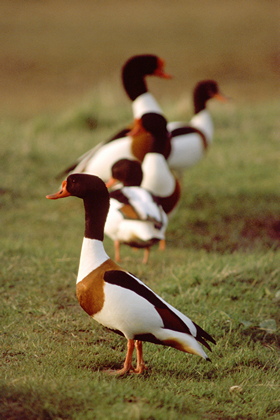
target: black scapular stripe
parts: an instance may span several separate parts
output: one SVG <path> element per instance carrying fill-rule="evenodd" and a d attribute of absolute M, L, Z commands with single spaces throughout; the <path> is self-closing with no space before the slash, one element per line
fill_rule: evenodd
<path fill-rule="evenodd" d="M 123 193 L 121 189 L 117 189 L 119 190 L 114 190 L 111 192 L 110 193 L 110 198 L 111 198 L 115 199 L 121 203 L 128 205 L 129 204 L 129 200 L 127 196 Z"/>
<path fill-rule="evenodd" d="M 140 283 L 129 273 L 117 270 L 105 271 L 104 280 L 108 283 L 113 284 L 130 290 L 147 300 L 153 305 L 161 317 L 164 325 L 164 328 L 187 334 L 192 335 L 188 327 L 179 316 L 172 311 L 156 294 L 144 285 Z M 205 331 L 201 327 L 194 323 L 193 323 L 197 330 L 197 334 L 195 337 L 199 342 L 205 346 L 211 351 L 211 348 L 205 340 L 208 340 L 215 344 L 216 344 L 215 340 Z"/>
<path fill-rule="evenodd" d="M 127 136 L 127 135 L 131 129 L 132 128 L 126 128 L 122 130 L 106 141 L 105 140 L 105 144 L 107 144 L 115 140 L 117 140 L 126 136 Z"/>
<path fill-rule="evenodd" d="M 133 277 L 130 274 L 123 271 L 112 270 L 106 272 L 104 276 L 104 280 L 109 283 L 131 290 L 137 294 L 150 302 L 160 314 L 164 313 L 171 319 L 163 319 L 164 327 L 169 329 L 169 328 L 183 333 L 192 334 L 187 326 L 162 300 L 158 298 L 156 294 L 145 286 L 140 283 Z"/>
<path fill-rule="evenodd" d="M 175 129 L 171 131 L 171 134 L 172 138 L 179 136 L 184 135 L 195 133 L 201 136 L 202 141 L 204 149 L 207 149 L 208 145 L 206 137 L 203 132 L 196 128 L 191 126 L 184 126 Z"/>

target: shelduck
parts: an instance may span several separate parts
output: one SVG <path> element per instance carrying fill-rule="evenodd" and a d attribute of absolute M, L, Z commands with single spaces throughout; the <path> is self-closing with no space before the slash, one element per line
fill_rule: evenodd
<path fill-rule="evenodd" d="M 71 174 L 62 184 L 61 190 L 57 193 L 46 197 L 50 199 L 56 199 L 71 196 L 75 196 L 83 199 L 85 211 L 85 232 L 82 247 L 76 287 L 77 298 L 81 306 L 91 317 L 104 326 L 117 333 L 124 336 L 127 340 L 127 351 L 123 368 L 114 372 L 118 375 L 123 375 L 130 372 L 142 373 L 145 369 L 145 364 L 143 358 L 142 341 L 165 345 L 189 353 L 198 355 L 207 360 L 209 359 L 200 344 L 211 350 L 207 340 L 215 344 L 215 340 L 198 325 L 162 299 L 135 276 L 119 266 L 108 257 L 103 245 L 104 227 L 109 207 L 109 193 L 103 181 L 96 176 L 85 174 Z M 132 363 L 134 348 L 136 348 L 137 360 L 136 368 L 133 368 Z"/>
<path fill-rule="evenodd" d="M 195 164 L 204 157 L 207 149 L 213 141 L 213 124 L 211 116 L 207 108 L 207 102 L 212 98 L 224 101 L 228 99 L 221 94 L 218 84 L 213 80 L 203 80 L 196 85 L 193 93 L 194 115 L 190 122 L 171 122 L 167 124 L 167 129 L 170 134 L 170 140 L 166 143 L 165 156 L 170 168 L 181 171 Z M 107 141 L 100 143 L 80 157 L 76 163 L 66 169 L 62 174 L 74 172 L 83 172 L 99 175 L 106 183 L 110 175 L 110 167 L 118 160 L 122 158 L 135 159 L 142 161 L 151 143 L 151 135 L 143 130 L 140 134 L 132 125 L 124 129 Z M 156 56 L 152 55 L 142 55 L 133 57 L 127 61 L 123 67 L 122 74 L 123 85 L 129 98 L 133 101 L 139 96 L 148 93 L 145 77 L 149 75 L 155 75 L 169 79 L 171 76 L 164 71 L 164 61 Z M 155 105 L 156 113 L 158 107 Z"/>
<path fill-rule="evenodd" d="M 181 194 L 181 189 L 180 184 L 174 173 L 169 167 L 166 158 L 170 150 L 170 134 L 167 128 L 167 121 L 159 105 L 151 93 L 145 92 L 140 95 L 138 91 L 130 95 L 131 100 L 133 98 L 132 107 L 135 124 L 132 130 L 134 135 L 132 145 L 138 146 L 142 144 L 142 133 L 146 133 L 149 137 L 149 143 L 146 143 L 146 147 L 145 154 L 142 159 L 143 180 L 141 186 L 147 189 L 158 197 L 160 203 L 167 216 L 171 214 L 177 206 L 179 202 Z M 165 238 L 160 241 L 160 249 L 164 250 L 166 246 Z M 135 147 L 135 151 L 140 150 Z M 141 158 L 138 154 L 140 160 Z"/>
<path fill-rule="evenodd" d="M 207 109 L 207 103 L 210 99 L 214 98 L 220 101 L 227 101 L 227 97 L 222 94 L 216 81 L 212 80 L 205 80 L 198 82 L 194 89 L 193 94 L 194 115 L 188 124 L 180 122 L 172 122 L 167 125 L 172 137 L 170 155 L 166 158 L 170 167 L 175 170 L 183 170 L 194 165 L 204 157 L 206 151 L 213 141 L 213 137 L 214 127 L 211 115 Z"/>
<path fill-rule="evenodd" d="M 150 135 L 146 133 L 139 135 L 128 136 L 133 126 L 126 128 L 107 141 L 100 143 L 80 157 L 75 163 L 63 171 L 59 176 L 75 172 L 82 172 L 99 176 L 106 183 L 111 175 L 111 168 L 116 161 L 123 158 L 133 159 L 138 158 L 139 150 L 139 145 L 141 145 L 140 152 L 143 142 L 150 142 Z M 132 101 L 136 98 L 144 93 L 148 92 L 145 78 L 148 76 L 155 76 L 167 79 L 172 77 L 164 71 L 165 64 L 164 60 L 154 55 L 147 54 L 134 56 L 125 63 L 122 70 L 122 79 L 124 88 L 128 96 Z"/>
<path fill-rule="evenodd" d="M 135 124 L 133 131 L 136 137 L 141 136 L 143 132 L 148 134 L 149 138 L 145 154 L 142 160 L 143 179 L 141 185 L 159 198 L 160 203 L 167 214 L 171 213 L 178 204 L 180 197 L 180 185 L 174 174 L 169 167 L 166 158 L 166 154 L 170 146 L 170 134 L 167 128 L 167 121 L 159 105 L 151 93 L 145 91 L 142 95 L 130 95 L 131 98 L 135 98 L 132 102 L 132 107 Z"/>
<path fill-rule="evenodd" d="M 159 203 L 159 200 L 148 191 L 140 186 L 143 178 L 143 174 L 140 162 L 135 160 L 121 159 L 114 164 L 112 168 L 112 178 L 107 182 L 107 187 L 114 187 L 120 182 L 122 186 L 110 192 L 110 206 L 109 211 L 105 225 L 105 234 L 111 238 L 114 242 L 115 252 L 115 261 L 120 262 L 120 248 L 121 244 L 125 244 L 135 248 L 144 248 L 144 254 L 143 263 L 146 264 L 149 258 L 151 246 L 165 239 L 165 233 L 168 222 L 167 216 Z"/>

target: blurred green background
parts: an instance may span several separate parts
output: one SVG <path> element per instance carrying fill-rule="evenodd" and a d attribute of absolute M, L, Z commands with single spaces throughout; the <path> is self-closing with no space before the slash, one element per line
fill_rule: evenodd
<path fill-rule="evenodd" d="M 1 39 L 0 60 L 0 111 L 2 116 L 28 118 L 43 112 L 53 113 L 72 106 L 91 93 L 98 84 L 113 86 L 124 96 L 120 80 L 120 69 L 126 59 L 135 54 L 144 53 L 155 53 L 166 60 L 166 70 L 174 75 L 173 81 L 166 82 L 151 80 L 148 84 L 160 101 L 162 97 L 176 100 L 184 95 L 190 96 L 195 81 L 205 78 L 214 78 L 219 82 L 224 92 L 239 102 L 270 101 L 279 95 L 279 71 L 280 67 L 279 40 L 279 2 L 275 0 L 168 0 L 24 0 L 1 0 L 0 11 L 0 35 Z"/>

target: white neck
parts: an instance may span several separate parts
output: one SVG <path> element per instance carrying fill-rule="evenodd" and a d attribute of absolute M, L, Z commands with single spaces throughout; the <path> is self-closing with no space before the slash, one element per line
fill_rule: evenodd
<path fill-rule="evenodd" d="M 135 119 L 140 119 L 144 114 L 153 112 L 159 114 L 164 114 L 163 113 L 159 105 L 153 96 L 148 92 L 139 96 L 132 102 L 132 106 L 133 114 Z"/>
<path fill-rule="evenodd" d="M 213 124 L 211 116 L 207 109 L 204 109 L 196 114 L 191 118 L 190 125 L 200 130 L 206 137 L 207 141 L 211 142 L 211 141 L 213 137 Z"/>
<path fill-rule="evenodd" d="M 161 197 L 167 197 L 171 195 L 174 191 L 175 187 L 175 179 L 173 174 L 170 170 L 164 156 L 158 153 L 147 153 L 144 158 L 142 163 L 143 175 L 143 179 L 141 185 L 141 187 L 146 189 L 155 195 Z"/>
<path fill-rule="evenodd" d="M 84 279 L 88 274 L 99 266 L 106 261 L 110 257 L 106 253 L 104 249 L 103 242 L 98 240 L 86 238 L 84 236 L 81 252 L 79 267 L 77 279 L 77 283 Z"/>

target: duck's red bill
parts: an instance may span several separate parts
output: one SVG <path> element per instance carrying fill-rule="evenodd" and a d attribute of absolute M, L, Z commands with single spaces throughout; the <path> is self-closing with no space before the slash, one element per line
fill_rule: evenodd
<path fill-rule="evenodd" d="M 115 184 L 119 181 L 112 177 L 106 182 L 106 186 L 108 189 L 115 185 Z"/>
<path fill-rule="evenodd" d="M 62 185 L 61 190 L 56 193 L 52 194 L 46 196 L 46 198 L 51 199 L 57 199 L 67 197 L 71 195 L 67 190 L 66 185 L 67 187 L 67 181 L 63 181 Z"/>
<path fill-rule="evenodd" d="M 163 59 L 159 58 L 158 59 L 158 66 L 156 70 L 155 70 L 153 74 L 156 76 L 167 79 L 171 79 L 173 76 L 165 72 L 164 68 L 165 64 L 165 61 Z"/>
<path fill-rule="evenodd" d="M 214 95 L 214 98 L 222 102 L 226 102 L 230 100 L 230 98 L 220 93 L 218 93 Z"/>

